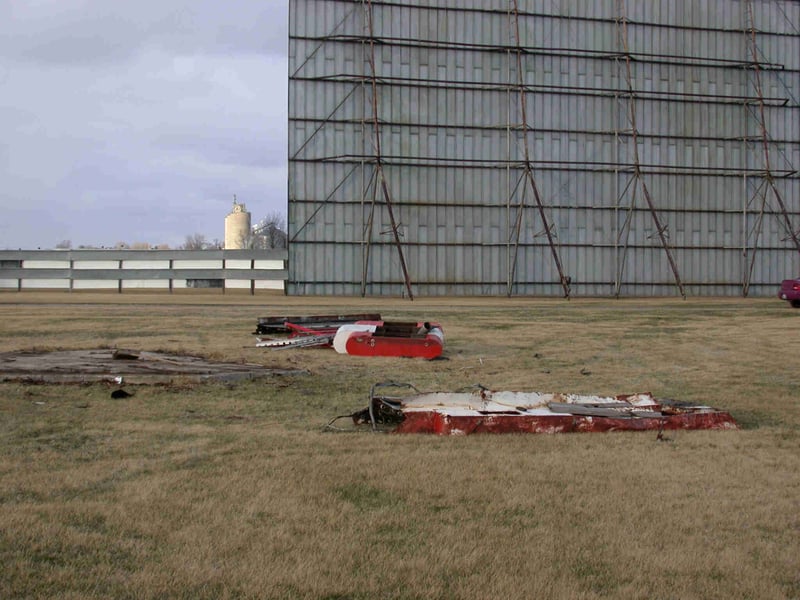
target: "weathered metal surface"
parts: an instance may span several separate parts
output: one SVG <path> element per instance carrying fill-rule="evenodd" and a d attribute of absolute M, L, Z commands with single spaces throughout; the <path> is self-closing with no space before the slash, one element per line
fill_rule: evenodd
<path fill-rule="evenodd" d="M 737 429 L 735 422 L 729 414 L 721 412 L 703 412 L 661 416 L 657 418 L 607 417 L 556 414 L 546 415 L 518 414 L 489 414 L 485 415 L 449 414 L 443 411 L 430 411 L 404 412 L 405 418 L 394 431 L 398 433 L 430 433 L 442 435 L 462 435 L 476 433 L 554 433 L 664 430 L 693 429 Z"/>
<path fill-rule="evenodd" d="M 389 427 L 391 431 L 398 433 L 429 433 L 443 435 L 462 435 L 474 433 L 545 433 L 713 429 L 738 429 L 737 423 L 729 413 L 708 406 L 656 399 L 649 392 L 611 397 L 551 393 L 494 391 L 478 388 L 470 392 L 443 392 L 421 393 L 411 385 L 388 382 L 372 386 L 369 408 L 350 415 L 356 424 L 371 424 L 374 429 Z M 397 393 L 398 389 L 407 390 L 401 395 L 388 395 L 388 391 Z"/>

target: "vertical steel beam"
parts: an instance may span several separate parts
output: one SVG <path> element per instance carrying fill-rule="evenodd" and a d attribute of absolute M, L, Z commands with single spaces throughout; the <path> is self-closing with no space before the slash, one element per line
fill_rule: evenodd
<path fill-rule="evenodd" d="M 516 46 L 516 63 L 518 79 L 518 95 L 522 122 L 524 162 L 524 175 L 531 188 L 539 215 L 543 223 L 545 234 L 547 238 L 553 260 L 556 266 L 565 298 L 570 298 L 569 278 L 565 276 L 558 250 L 556 246 L 552 230 L 552 226 L 549 220 L 532 171 L 528 140 L 528 124 L 526 104 L 526 88 L 523 70 L 522 49 L 519 25 L 519 10 L 517 0 L 511 0 L 513 12 L 513 28 Z M 510 271 L 510 281 L 513 281 L 516 267 L 517 250 L 522 222 L 523 213 L 526 206 L 523 194 L 518 210 L 514 225 L 514 246 L 513 261 Z M 511 288 L 509 283 L 509 296 Z"/>
<path fill-rule="evenodd" d="M 397 250 L 406 289 L 410 300 L 414 300 L 411 283 L 402 248 L 398 227 L 394 214 L 392 202 L 382 164 L 381 137 L 377 92 L 377 76 L 375 62 L 375 41 L 372 4 L 372 0 L 366 0 L 365 5 L 369 45 L 368 62 L 371 70 L 370 77 L 372 96 L 372 113 L 374 154 L 377 176 L 376 186 L 379 182 L 390 220 L 391 230 Z"/>
<path fill-rule="evenodd" d="M 747 297 L 755 263 L 755 257 L 769 191 L 772 191 L 778 206 L 781 222 L 798 252 L 800 252 L 800 240 L 795 230 L 778 187 L 775 183 L 775 179 L 770 160 L 769 145 L 770 141 L 766 118 L 764 112 L 764 92 L 761 82 L 761 62 L 758 55 L 759 51 L 756 39 L 756 32 L 755 19 L 752 0 L 745 0 L 746 22 L 744 30 L 750 57 L 749 71 L 752 75 L 752 83 L 756 93 L 756 112 L 750 111 L 757 123 L 763 156 L 764 171 L 762 177 L 763 181 L 754 194 L 753 198 L 760 195 L 761 205 L 755 228 L 756 237 L 753 246 L 753 251 L 744 280 L 743 295 Z"/>
<path fill-rule="evenodd" d="M 662 224 L 647 186 L 642 176 L 638 148 L 638 132 L 636 114 L 636 96 L 632 80 L 631 59 L 628 43 L 626 9 L 625 0 L 617 0 L 618 12 L 617 26 L 619 40 L 625 62 L 624 74 L 627 86 L 628 108 L 628 118 L 631 129 L 631 140 L 633 148 L 633 161 L 634 179 L 640 186 L 663 248 L 674 276 L 676 285 L 682 297 L 686 298 L 684 287 L 670 247 L 666 235 L 666 227 Z"/>

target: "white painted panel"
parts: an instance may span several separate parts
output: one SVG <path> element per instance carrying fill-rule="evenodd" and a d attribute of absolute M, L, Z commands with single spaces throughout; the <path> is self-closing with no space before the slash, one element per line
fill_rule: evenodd
<path fill-rule="evenodd" d="M 169 286 L 169 280 L 123 280 L 122 285 L 123 289 L 167 289 Z"/>
<path fill-rule="evenodd" d="M 245 260 L 229 259 L 225 261 L 225 268 L 230 269 L 251 269 L 251 260 Z"/>
<path fill-rule="evenodd" d="M 215 269 L 222 268 L 222 259 L 218 260 L 177 260 L 173 261 L 173 269 Z"/>
<path fill-rule="evenodd" d="M 284 261 L 280 260 L 255 260 L 254 269 L 269 269 L 280 270 L 284 269 Z"/>
<path fill-rule="evenodd" d="M 250 280 L 234 279 L 226 279 L 225 283 L 225 287 L 229 289 L 250 289 Z"/>
<path fill-rule="evenodd" d="M 69 289 L 69 279 L 22 279 L 22 289 Z"/>
<path fill-rule="evenodd" d="M 124 260 L 122 264 L 124 269 L 169 269 L 169 260 Z"/>
<path fill-rule="evenodd" d="M 0 289 L 10 288 L 17 289 L 18 285 L 18 279 L 0 279 Z"/>
<path fill-rule="evenodd" d="M 284 284 L 283 280 L 260 280 L 255 282 L 255 288 L 259 289 L 284 290 Z"/>
<path fill-rule="evenodd" d="M 70 268 L 70 260 L 63 261 L 48 260 L 23 260 L 22 268 L 39 269 L 51 269 Z"/>
<path fill-rule="evenodd" d="M 90 289 L 118 289 L 118 282 L 113 280 L 73 280 L 73 289 L 77 290 L 79 289 L 83 290 Z"/>
<path fill-rule="evenodd" d="M 74 261 L 73 266 L 74 269 L 117 269 L 119 266 L 119 261 L 109 260 L 104 261 L 100 260 L 88 260 L 84 261 Z"/>

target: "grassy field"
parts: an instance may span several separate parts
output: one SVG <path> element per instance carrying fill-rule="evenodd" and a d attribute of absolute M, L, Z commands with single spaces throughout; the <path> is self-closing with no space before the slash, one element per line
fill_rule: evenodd
<path fill-rule="evenodd" d="M 112 401 L 109 384 L 40 385 L 0 382 L 0 598 L 307 598 L 311 599 L 664 598 L 800 598 L 800 365 L 794 345 L 800 313 L 773 299 L 607 300 L 479 299 L 335 299 L 233 294 L 118 294 L 0 292 L 0 351 L 112 347 L 184 353 L 309 372 L 232 384 L 177 380 L 171 384 L 128 386 L 134 397 Z M 730 411 L 742 426 L 738 432 L 668 432 L 669 441 L 657 441 L 655 432 L 627 433 L 445 437 L 325 431 L 328 419 L 365 407 L 371 384 L 389 380 L 412 382 L 422 390 L 451 390 L 478 383 L 493 389 L 610 394 L 649 391 L 660 397 L 702 402 Z M 438 320 L 447 335 L 444 361 L 345 357 L 327 349 L 268 350 L 254 348 L 253 332 L 258 316 L 353 312 L 376 311 L 388 318 Z"/>

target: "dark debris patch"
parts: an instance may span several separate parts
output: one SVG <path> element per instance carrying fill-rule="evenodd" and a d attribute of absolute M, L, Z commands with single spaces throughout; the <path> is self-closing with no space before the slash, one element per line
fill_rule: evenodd
<path fill-rule="evenodd" d="M 297 369 L 276 369 L 257 364 L 218 362 L 195 356 L 171 354 L 156 352 L 109 349 L 89 349 L 85 350 L 29 351 L 0 353 L 0 381 L 19 381 L 29 383 L 79 383 L 97 381 L 113 381 L 129 383 L 148 383 L 169 382 L 175 379 L 190 379 L 202 381 L 237 381 L 284 375 L 306 375 L 308 371 Z"/>

